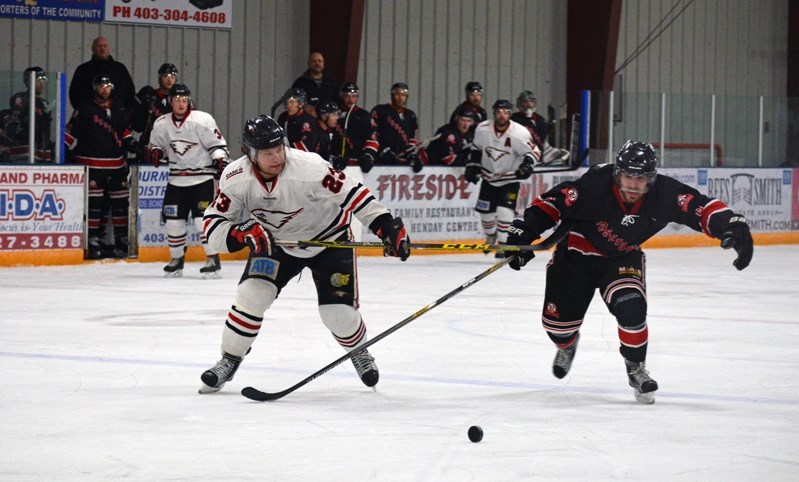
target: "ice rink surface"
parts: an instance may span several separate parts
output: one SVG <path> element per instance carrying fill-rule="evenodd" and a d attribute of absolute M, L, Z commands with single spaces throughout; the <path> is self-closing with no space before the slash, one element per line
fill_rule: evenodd
<path fill-rule="evenodd" d="M 277 402 L 253 403 L 238 393 L 245 385 L 276 392 L 291 386 L 344 354 L 319 319 L 310 272 L 290 284 L 267 313 L 261 333 L 234 379 L 219 394 L 197 395 L 200 373 L 217 362 L 224 318 L 232 300 L 244 262 L 224 262 L 221 280 L 200 280 L 199 263 L 187 263 L 183 279 L 163 279 L 162 264 L 110 262 L 67 267 L 1 268 L 0 357 L 4 379 L 0 393 L 0 480 L 93 481 L 127 480 L 392 481 L 645 480 L 692 481 L 797 481 L 799 473 L 799 246 L 756 246 L 752 266 L 740 273 L 731 266 L 734 253 L 716 248 L 648 250 L 647 255 L 650 341 L 648 367 L 660 386 L 654 406 L 635 403 L 619 353 L 616 324 L 597 295 L 588 313 L 572 371 L 563 381 L 552 377 L 551 364 L 555 351 L 540 325 L 545 265 L 551 254 L 542 253 L 519 273 L 504 267 L 371 347 L 381 372 L 376 392 L 363 386 L 348 361 Z M 362 312 L 373 337 L 490 267 L 495 259 L 481 255 L 413 256 L 404 264 L 395 259 L 364 257 L 359 260 Z M 466 438 L 469 425 L 481 425 L 486 437 L 477 445 Z"/>

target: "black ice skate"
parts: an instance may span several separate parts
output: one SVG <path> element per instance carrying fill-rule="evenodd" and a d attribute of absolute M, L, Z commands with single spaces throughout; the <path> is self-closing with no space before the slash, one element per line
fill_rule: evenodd
<path fill-rule="evenodd" d="M 626 369 L 630 386 L 634 389 L 634 394 L 637 401 L 643 403 L 651 404 L 655 402 L 654 392 L 658 389 L 658 385 L 656 381 L 651 378 L 648 372 L 645 368 L 645 362 L 638 363 L 625 360 Z"/>
<path fill-rule="evenodd" d="M 115 239 L 115 243 L 112 251 L 113 257 L 119 259 L 123 259 L 128 258 L 129 254 L 129 246 L 127 237 L 120 237 Z"/>
<path fill-rule="evenodd" d="M 560 379 L 564 378 L 570 370 L 576 351 L 579 340 L 579 332 L 575 337 L 573 343 L 568 348 L 559 348 L 556 353 L 553 363 L 553 367 L 552 367 L 554 376 Z"/>
<path fill-rule="evenodd" d="M 103 253 L 99 238 L 95 237 L 91 237 L 88 242 L 88 245 L 85 254 L 85 259 L 90 260 L 103 259 Z"/>
<path fill-rule="evenodd" d="M 217 279 L 221 278 L 219 271 L 221 270 L 221 265 L 219 255 L 209 255 L 204 266 L 200 268 L 200 272 L 204 280 L 205 279 Z"/>
<path fill-rule="evenodd" d="M 353 364 L 359 376 L 364 384 L 368 387 L 373 387 L 378 383 L 379 377 L 379 372 L 374 360 L 368 350 L 364 350 L 351 358 Z"/>
<path fill-rule="evenodd" d="M 201 374 L 202 385 L 199 390 L 200 394 L 210 393 L 218 391 L 224 386 L 226 382 L 232 380 L 234 375 L 244 358 L 224 353 L 222 357 L 215 366 Z"/>
<path fill-rule="evenodd" d="M 184 266 L 184 257 L 180 256 L 182 257 L 176 258 L 172 258 L 171 260 L 163 269 L 165 273 L 165 277 L 170 278 L 182 277 L 182 273 Z"/>

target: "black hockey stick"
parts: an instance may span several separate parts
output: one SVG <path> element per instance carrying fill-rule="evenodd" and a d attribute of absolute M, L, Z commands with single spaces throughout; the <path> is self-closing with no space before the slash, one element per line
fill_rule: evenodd
<path fill-rule="evenodd" d="M 282 391 L 273 393 L 264 392 L 252 387 L 245 387 L 241 392 L 243 396 L 255 401 L 272 401 L 280 399 L 328 372 L 332 369 L 413 321 L 437 306 L 445 302 L 510 262 L 514 257 L 507 257 L 458 287 L 399 322 L 351 352 L 347 353 L 296 384 Z M 558 243 L 568 232 L 570 226 L 562 224 L 546 239 L 540 243 L 532 246 L 538 250 L 546 250 Z"/>
<path fill-rule="evenodd" d="M 523 246 L 499 244 L 465 243 L 410 243 L 409 247 L 413 250 L 469 251 L 482 252 L 490 251 L 511 252 L 517 252 L 534 251 L 542 249 L 539 245 Z M 381 242 L 369 242 L 322 240 L 307 240 L 297 241 L 277 240 L 275 244 L 285 247 L 301 247 L 344 248 L 385 248 L 385 244 Z"/>

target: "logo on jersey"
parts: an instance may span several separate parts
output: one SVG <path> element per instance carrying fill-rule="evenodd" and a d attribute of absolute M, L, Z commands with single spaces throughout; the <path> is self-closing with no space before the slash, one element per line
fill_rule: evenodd
<path fill-rule="evenodd" d="M 304 211 L 304 208 L 301 208 L 293 212 L 286 212 L 261 209 L 256 209 L 251 212 L 261 222 L 275 229 L 280 229 Z M 275 222 L 270 221 L 270 219 L 274 220 Z"/>
<path fill-rule="evenodd" d="M 280 262 L 269 258 L 254 257 L 252 258 L 247 271 L 247 275 L 254 277 L 266 277 L 275 280 L 279 269 Z"/>
<path fill-rule="evenodd" d="M 240 167 L 226 174 L 225 179 L 228 179 L 234 176 L 243 172 L 243 168 Z"/>
<path fill-rule="evenodd" d="M 484 149 L 486 153 L 494 162 L 498 162 L 505 156 L 510 155 L 510 152 L 489 146 Z"/>
<path fill-rule="evenodd" d="M 567 207 L 572 206 L 577 201 L 578 197 L 578 190 L 574 187 L 566 187 L 561 191 L 564 196 L 564 201 Z"/>
<path fill-rule="evenodd" d="M 180 140 L 175 140 L 170 142 L 170 146 L 175 153 L 181 156 L 183 156 L 191 149 L 198 145 L 199 143 Z"/>
<path fill-rule="evenodd" d="M 690 194 L 682 194 L 677 196 L 677 203 L 681 211 L 687 213 L 689 204 L 692 200 L 694 196 Z"/>
<path fill-rule="evenodd" d="M 625 267 L 623 266 L 618 268 L 618 274 L 621 275 L 625 275 L 634 276 L 640 278 L 642 278 L 642 272 L 640 269 L 633 267 Z"/>
<path fill-rule="evenodd" d="M 554 318 L 559 318 L 559 311 L 557 305 L 551 302 L 547 302 L 545 306 L 544 312 L 546 316 Z"/>
<path fill-rule="evenodd" d="M 178 209 L 177 205 L 164 205 L 162 209 L 163 209 L 163 213 L 165 217 L 172 218 L 173 218 L 177 217 L 178 213 Z"/>
<path fill-rule="evenodd" d="M 348 285 L 350 282 L 351 275 L 347 274 L 335 273 L 331 275 L 330 280 L 331 285 L 335 287 L 342 287 Z"/>
<path fill-rule="evenodd" d="M 634 224 L 636 219 L 634 219 L 640 216 L 636 215 L 631 215 L 627 214 L 629 215 L 624 215 L 621 221 L 621 225 L 624 226 L 629 226 Z"/>

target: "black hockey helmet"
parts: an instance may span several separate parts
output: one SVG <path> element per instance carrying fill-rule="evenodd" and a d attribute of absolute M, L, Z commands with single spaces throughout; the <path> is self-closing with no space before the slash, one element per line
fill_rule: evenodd
<path fill-rule="evenodd" d="M 266 115 L 260 115 L 260 116 L 247 120 L 243 130 L 242 138 L 245 149 L 245 153 L 252 159 L 256 157 L 258 150 L 272 148 L 283 145 L 285 136 L 283 128 L 273 118 Z"/>
<path fill-rule="evenodd" d="M 109 75 L 105 74 L 97 74 L 93 79 L 92 85 L 94 90 L 96 91 L 98 87 L 103 85 L 110 84 L 113 91 L 114 85 L 113 81 Z"/>
<path fill-rule="evenodd" d="M 522 109 L 522 102 L 529 100 L 535 101 L 537 100 L 535 95 L 532 91 L 528 90 L 523 90 L 519 95 L 516 100 L 516 106 L 518 109 Z"/>
<path fill-rule="evenodd" d="M 339 112 L 338 104 L 329 100 L 325 100 L 327 101 L 322 101 L 317 104 L 316 108 L 316 112 L 319 117 Z"/>
<path fill-rule="evenodd" d="M 466 117 L 470 119 L 474 122 L 478 121 L 477 120 L 477 116 L 472 109 L 464 105 L 460 105 L 455 111 L 454 115 L 456 119 L 460 117 Z"/>
<path fill-rule="evenodd" d="M 169 102 L 171 102 L 174 97 L 187 97 L 191 103 L 191 92 L 189 88 L 184 84 L 176 84 L 169 90 Z"/>
<path fill-rule="evenodd" d="M 470 94 L 471 93 L 477 92 L 482 94 L 484 89 L 483 88 L 483 87 L 479 82 L 475 81 L 469 81 L 465 86 L 465 91 L 466 95 Z"/>
<path fill-rule="evenodd" d="M 37 66 L 26 68 L 23 74 L 23 80 L 26 87 L 30 87 L 30 78 L 31 72 L 35 72 L 35 77 L 36 81 L 43 80 L 47 81 L 47 76 L 45 72 L 42 68 Z"/>
<path fill-rule="evenodd" d="M 353 82 L 345 82 L 341 86 L 340 91 L 340 95 L 342 98 L 347 94 L 359 94 L 359 89 L 357 85 Z"/>
<path fill-rule="evenodd" d="M 293 98 L 302 106 L 307 102 L 307 94 L 305 90 L 300 88 L 291 88 L 286 91 L 284 97 L 286 101 Z"/>
<path fill-rule="evenodd" d="M 403 82 L 397 82 L 392 85 L 390 92 L 392 96 L 396 91 L 405 91 L 407 94 L 409 89 L 407 84 Z"/>
<path fill-rule="evenodd" d="M 159 67 L 158 72 L 159 77 L 166 75 L 170 75 L 178 76 L 178 71 L 177 67 L 173 64 L 169 63 L 164 63 Z"/>
<path fill-rule="evenodd" d="M 513 106 L 509 100 L 501 99 L 499 99 L 493 104 L 492 109 L 495 113 L 498 110 L 500 110 L 504 109 L 512 111 L 513 107 Z"/>
<path fill-rule="evenodd" d="M 628 140 L 617 153 L 613 173 L 617 183 L 619 178 L 622 173 L 637 177 L 642 176 L 646 177 L 650 185 L 655 181 L 657 172 L 657 156 L 652 146 L 648 143 L 638 141 Z"/>

